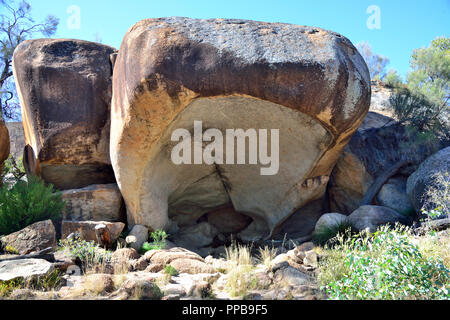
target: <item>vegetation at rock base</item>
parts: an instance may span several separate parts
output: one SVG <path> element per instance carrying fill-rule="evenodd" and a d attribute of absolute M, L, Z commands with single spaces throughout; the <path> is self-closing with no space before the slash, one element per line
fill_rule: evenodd
<path fill-rule="evenodd" d="M 104 266 L 104 264 L 111 261 L 112 252 L 101 248 L 93 241 L 88 241 L 77 238 L 70 238 L 68 239 L 60 240 L 58 245 L 58 249 L 65 252 L 69 254 L 74 258 L 80 259 L 85 271 L 91 268 L 94 268 L 100 266 Z"/>
<path fill-rule="evenodd" d="M 55 191 L 52 185 L 47 185 L 36 177 L 30 177 L 28 182 L 24 181 L 18 181 L 10 190 L 7 185 L 0 188 L 0 235 L 6 235 L 20 230 L 33 223 L 49 219 L 56 219 L 60 216 L 65 204 L 60 193 Z"/>
<path fill-rule="evenodd" d="M 335 239 L 335 244 L 332 249 L 325 247 L 323 251 L 323 258 L 320 263 L 318 279 L 329 298 L 336 299 L 450 299 L 450 270 L 438 256 L 431 257 L 424 254 L 418 246 L 412 242 L 412 235 L 407 228 L 398 226 L 393 231 L 386 227 L 381 227 L 373 234 L 360 234 L 346 239 L 340 234 Z"/>
<path fill-rule="evenodd" d="M 144 253 L 151 250 L 159 250 L 164 248 L 166 244 L 166 240 L 168 236 L 166 232 L 162 230 L 157 230 L 155 231 L 150 233 L 150 237 L 151 237 L 153 241 L 151 243 L 147 242 L 143 244 L 141 249 L 141 253 Z"/>
<path fill-rule="evenodd" d="M 320 245 L 324 245 L 330 241 L 330 240 L 335 238 L 338 234 L 348 235 L 349 234 L 353 234 L 356 232 L 355 231 L 351 224 L 347 222 L 341 222 L 343 223 L 336 224 L 330 227 L 324 227 L 319 230 L 314 231 L 312 240 L 315 244 Z"/>
<path fill-rule="evenodd" d="M 61 286 L 63 273 L 59 270 L 55 270 L 44 276 L 36 277 L 26 280 L 22 278 L 15 279 L 8 281 L 0 281 L 0 297 L 6 297 L 10 296 L 13 291 L 19 289 L 30 289 L 36 291 L 50 291 L 58 288 Z"/>
<path fill-rule="evenodd" d="M 164 273 L 171 276 L 177 276 L 179 274 L 177 270 L 172 266 L 170 265 L 166 265 L 164 268 Z"/>

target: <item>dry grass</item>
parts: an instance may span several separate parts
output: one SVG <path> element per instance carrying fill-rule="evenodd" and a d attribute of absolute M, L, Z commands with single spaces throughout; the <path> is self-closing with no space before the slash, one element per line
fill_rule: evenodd
<path fill-rule="evenodd" d="M 234 244 L 226 249 L 227 270 L 227 280 L 225 289 L 232 297 L 241 296 L 245 296 L 249 290 L 256 289 L 257 287 L 257 280 L 254 272 L 255 268 L 254 264 L 256 260 L 251 257 L 251 247 Z"/>
<path fill-rule="evenodd" d="M 422 237 L 416 237 L 411 241 L 416 244 L 423 255 L 428 258 L 439 258 L 446 267 L 450 269 L 450 234 L 449 230 L 437 233 L 433 233 L 433 232 Z"/>
<path fill-rule="evenodd" d="M 270 248 L 267 246 L 263 247 L 265 248 L 259 248 L 258 251 L 258 258 L 261 264 L 265 265 L 268 268 L 270 268 L 272 264 L 273 259 L 277 256 L 277 249 L 273 247 L 271 248 Z"/>

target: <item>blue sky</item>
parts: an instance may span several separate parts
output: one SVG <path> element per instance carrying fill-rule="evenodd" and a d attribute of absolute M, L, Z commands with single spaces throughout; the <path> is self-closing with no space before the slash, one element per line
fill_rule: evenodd
<path fill-rule="evenodd" d="M 450 0 L 339 0 L 220 0 L 93 0 L 29 0 L 35 20 L 43 19 L 47 14 L 52 14 L 60 18 L 60 24 L 55 37 L 84 39 L 93 41 L 99 36 L 103 43 L 119 48 L 123 36 L 129 27 L 141 19 L 168 16 L 183 16 L 195 18 L 237 18 L 273 22 L 281 22 L 320 27 L 338 32 L 350 39 L 355 44 L 361 41 L 368 41 L 375 52 L 389 57 L 391 62 L 388 68 L 395 68 L 404 76 L 409 68 L 409 60 L 413 49 L 426 46 L 437 36 L 449 36 L 450 24 Z M 366 11 L 370 5 L 377 5 L 380 10 L 380 29 L 368 29 L 366 22 L 370 15 Z M 70 29 L 67 24 L 71 14 L 67 12 L 68 8 L 74 5 L 80 9 L 80 29 Z"/>

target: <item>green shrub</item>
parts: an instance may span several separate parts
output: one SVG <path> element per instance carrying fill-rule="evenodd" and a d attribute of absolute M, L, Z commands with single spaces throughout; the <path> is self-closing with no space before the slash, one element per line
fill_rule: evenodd
<path fill-rule="evenodd" d="M 391 69 L 388 72 L 384 78 L 384 82 L 387 87 L 394 88 L 398 87 L 402 84 L 402 80 L 400 76 L 396 71 Z"/>
<path fill-rule="evenodd" d="M 331 299 L 450 299 L 450 270 L 445 267 L 441 261 L 424 257 L 418 247 L 409 241 L 407 231 L 403 228 L 397 227 L 394 231 L 386 227 L 382 227 L 373 235 L 366 234 L 357 236 L 344 240 L 341 244 L 345 249 L 344 270 L 335 278 L 322 288 Z"/>
<path fill-rule="evenodd" d="M 151 232 L 150 237 L 151 237 L 153 241 L 151 243 L 147 242 L 144 243 L 141 248 L 141 253 L 144 254 L 148 251 L 153 250 L 160 250 L 164 248 L 166 244 L 166 239 L 168 236 L 165 231 L 161 230 L 155 230 L 157 231 Z"/>
<path fill-rule="evenodd" d="M 172 266 L 170 265 L 166 265 L 164 268 L 164 273 L 171 276 L 177 276 L 179 274 L 177 270 Z"/>
<path fill-rule="evenodd" d="M 26 174 L 22 159 L 22 157 L 20 157 L 17 161 L 11 154 L 6 161 L 4 163 L 4 168 L 1 174 L 1 178 L 3 182 L 5 176 L 8 174 L 12 174 L 15 180 L 17 181 L 24 177 Z"/>
<path fill-rule="evenodd" d="M 22 278 L 5 281 L 0 281 L 0 297 L 8 297 L 14 290 L 21 289 L 30 289 L 38 291 L 50 291 L 58 288 L 62 285 L 62 281 L 63 271 L 55 270 L 46 275 L 32 278 L 26 281 Z"/>
<path fill-rule="evenodd" d="M 94 241 L 87 241 L 77 238 L 73 239 L 65 239 L 59 241 L 59 249 L 68 253 L 74 258 L 78 258 L 82 263 L 85 268 L 95 265 L 111 262 L 112 253 L 99 247 Z"/>
<path fill-rule="evenodd" d="M 52 185 L 47 186 L 36 177 L 30 177 L 29 182 L 19 181 L 10 189 L 6 186 L 0 187 L 0 235 L 9 234 L 20 230 L 33 223 L 49 219 L 55 219 L 59 217 L 65 204 L 61 197 L 61 193 L 55 193 Z"/>

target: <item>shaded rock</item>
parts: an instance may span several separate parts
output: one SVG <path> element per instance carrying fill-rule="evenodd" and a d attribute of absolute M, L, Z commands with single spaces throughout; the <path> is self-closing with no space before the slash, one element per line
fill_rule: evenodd
<path fill-rule="evenodd" d="M 54 253 L 55 262 L 53 264 L 54 268 L 59 270 L 65 272 L 70 268 L 74 267 L 75 265 L 75 260 L 70 253 L 65 251 L 66 250 L 59 250 Z"/>
<path fill-rule="evenodd" d="M 355 228 L 359 231 L 362 231 L 368 228 L 370 232 L 375 232 L 378 227 L 386 224 L 393 225 L 397 222 L 404 224 L 408 224 L 408 219 L 403 215 L 389 208 L 378 206 L 367 205 L 359 208 L 352 213 L 348 217 L 348 222 Z"/>
<path fill-rule="evenodd" d="M 320 218 L 322 214 L 326 212 L 327 202 L 326 196 L 322 198 L 309 203 L 303 207 L 295 211 L 274 233 L 276 239 L 293 238 L 297 238 L 306 236 L 313 232 L 314 229 L 317 222 Z"/>
<path fill-rule="evenodd" d="M 35 277 L 39 277 L 44 276 L 48 274 L 54 270 L 52 263 L 42 259 L 24 259 L 20 260 L 5 261 L 0 262 L 0 281 L 7 281 L 15 279 L 25 279 L 27 280 Z"/>
<path fill-rule="evenodd" d="M 49 247 L 56 247 L 56 233 L 55 228 L 51 220 L 46 220 L 44 221 L 37 222 L 21 230 L 5 236 L 0 237 L 0 241 L 4 247 L 9 246 L 22 255 L 40 251 Z"/>
<path fill-rule="evenodd" d="M 157 285 L 153 282 L 142 279 L 127 279 L 121 286 L 120 291 L 124 291 L 128 296 L 128 298 L 132 299 L 141 300 L 160 300 L 163 295 L 161 291 Z"/>
<path fill-rule="evenodd" d="M 122 194 L 127 204 L 129 224 L 141 223 L 153 230 L 170 228 L 170 220 L 178 221 L 177 216 L 191 216 L 190 222 L 215 209 L 231 203 L 237 212 L 243 212 L 254 220 L 241 234 L 241 239 L 264 238 L 297 209 L 324 195 L 330 173 L 341 151 L 368 111 L 370 96 L 369 73 L 363 59 L 348 39 L 336 33 L 317 28 L 286 24 L 224 19 L 198 20 L 182 18 L 145 19 L 130 28 L 123 41 L 114 66 L 111 123 L 111 159 Z M 171 152 L 175 144 L 170 137 L 176 128 L 185 128 L 190 134 L 194 129 L 194 120 L 201 120 L 207 128 L 234 128 L 279 129 L 279 151 L 281 161 L 277 175 L 261 175 L 260 166 L 223 164 L 217 159 L 214 164 L 176 165 L 171 161 Z"/>
<path fill-rule="evenodd" d="M 8 129 L 5 124 L 3 120 L 4 119 L 0 119 L 0 175 L 3 171 L 4 165 L 4 161 L 9 157 L 10 151 L 10 141 Z"/>
<path fill-rule="evenodd" d="M 111 83 L 112 68 L 109 58 L 114 49 L 105 45 L 81 40 L 63 39 L 35 39 L 21 42 L 14 51 L 13 60 L 13 72 L 22 109 L 22 115 L 26 141 L 32 151 L 37 162 L 28 169 L 33 173 L 40 174 L 45 181 L 54 184 L 59 190 L 81 188 L 89 185 L 115 182 L 109 156 L 110 103 L 112 94 Z"/>
<path fill-rule="evenodd" d="M 358 208 L 366 192 L 378 177 L 402 161 L 406 161 L 407 165 L 398 170 L 397 175 L 409 176 L 426 157 L 436 151 L 443 142 L 437 142 L 433 144 L 423 139 L 418 135 L 397 122 L 390 122 L 387 126 L 381 125 L 386 117 L 378 114 L 369 112 L 370 118 L 366 117 L 362 125 L 352 137 L 336 164 L 331 177 L 328 189 L 330 201 L 330 209 L 334 212 L 349 214 Z M 373 121 L 373 117 L 382 117 L 381 121 Z"/>
<path fill-rule="evenodd" d="M 97 242 L 97 239 L 95 229 L 97 225 L 102 224 L 106 226 L 109 229 L 111 238 L 111 243 L 115 242 L 119 238 L 120 234 L 125 226 L 125 224 L 121 222 L 94 221 L 76 221 L 62 220 L 62 238 L 65 239 L 71 234 L 75 232 L 79 234 L 81 239 L 88 241 L 93 241 Z"/>
<path fill-rule="evenodd" d="M 228 207 L 220 209 L 211 212 L 207 214 L 207 220 L 209 224 L 216 228 L 219 232 L 224 233 L 237 233 L 244 229 L 251 223 L 252 219 L 247 216 L 235 211 L 233 207 Z"/>
<path fill-rule="evenodd" d="M 130 247 L 136 249 L 134 250 L 140 251 L 144 243 L 147 242 L 149 235 L 149 231 L 145 226 L 141 225 L 134 225 L 130 232 L 129 233 L 126 239 L 127 245 L 128 243 Z"/>
<path fill-rule="evenodd" d="M 25 146 L 25 140 L 23 126 L 22 121 L 18 122 L 9 122 L 9 121 L 5 123 L 7 128 L 8 128 L 10 139 L 10 153 L 17 161 L 23 155 L 23 151 Z"/>
<path fill-rule="evenodd" d="M 215 227 L 210 224 L 206 222 L 201 222 L 201 223 L 182 229 L 170 239 L 178 246 L 185 248 L 192 249 L 204 247 L 212 244 L 214 237 L 218 235 L 218 231 Z"/>
<path fill-rule="evenodd" d="M 315 246 L 313 242 L 306 242 L 296 247 L 297 250 L 300 251 L 304 252 L 312 250 L 316 247 Z"/>
<path fill-rule="evenodd" d="M 322 215 L 318 221 L 317 221 L 314 232 L 320 232 L 326 230 L 331 229 L 343 224 L 347 222 L 347 216 L 337 213 L 327 213 L 323 215 Z"/>
<path fill-rule="evenodd" d="M 389 179 L 383 186 L 378 193 L 376 197 L 376 204 L 382 206 L 387 207 L 405 215 L 413 214 L 415 210 L 412 206 L 411 202 L 406 192 L 406 185 L 407 179 L 399 177 Z"/>
<path fill-rule="evenodd" d="M 288 266 L 288 267 L 277 270 L 274 275 L 274 283 L 275 283 L 280 286 L 295 285 L 293 286 L 305 285 L 310 284 L 312 280 L 311 277 L 304 273 L 299 271 L 296 269 L 290 266 Z"/>
<path fill-rule="evenodd" d="M 106 221 L 113 222 L 120 221 L 122 217 L 123 200 L 117 185 L 115 184 L 105 184 L 103 185 L 92 185 L 79 189 L 75 189 L 67 190 L 62 192 L 62 199 L 67 203 L 63 212 L 63 219 L 68 220 L 101 221 Z"/>
<path fill-rule="evenodd" d="M 450 147 L 441 150 L 429 157 L 422 163 L 414 173 L 410 175 L 407 181 L 407 193 L 412 204 L 418 213 L 425 204 L 426 210 L 434 209 L 438 206 L 426 192 L 432 188 L 436 190 L 443 190 L 445 182 L 448 188 L 450 180 Z M 450 206 L 450 198 L 444 199 L 440 199 L 445 203 L 448 209 Z M 436 175 L 441 175 L 443 181 L 436 180 Z"/>

